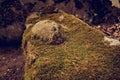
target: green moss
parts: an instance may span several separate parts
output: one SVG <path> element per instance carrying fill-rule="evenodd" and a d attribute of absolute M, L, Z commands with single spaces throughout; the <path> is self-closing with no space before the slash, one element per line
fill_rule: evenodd
<path fill-rule="evenodd" d="M 117 65 L 119 59 L 113 59 L 117 56 L 115 55 L 120 55 L 120 50 L 119 46 L 117 47 L 112 47 L 104 45 L 103 40 L 104 35 L 101 32 L 91 28 L 91 27 L 87 25 L 87 24 L 71 15 L 69 15 L 65 13 L 57 13 L 53 14 L 47 14 L 40 17 L 39 20 L 43 20 L 48 19 L 53 20 L 62 25 L 66 26 L 69 30 L 66 34 L 68 35 L 67 40 L 63 43 L 59 45 L 41 45 L 39 42 L 39 40 L 34 40 L 29 37 L 33 34 L 30 31 L 30 29 L 26 30 L 24 36 L 23 41 L 23 45 L 25 42 L 29 42 L 34 46 L 33 48 L 28 50 L 23 47 L 25 51 L 29 51 L 28 52 L 26 55 L 26 57 L 28 60 L 26 60 L 25 79 L 26 80 L 100 80 L 109 80 L 111 77 L 112 79 L 116 77 L 117 76 L 113 74 L 117 74 L 118 64 Z M 34 62 L 30 65 L 28 65 L 29 61 L 29 56 L 27 55 L 29 54 L 34 55 L 35 55 L 35 57 Z M 61 21 L 59 21 L 59 16 L 62 16 L 60 15 L 64 15 L 64 19 Z M 30 48 L 29 45 L 28 48 Z"/>

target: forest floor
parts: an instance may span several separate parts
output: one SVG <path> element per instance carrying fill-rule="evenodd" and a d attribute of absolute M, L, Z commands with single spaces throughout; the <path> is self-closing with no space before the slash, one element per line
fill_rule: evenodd
<path fill-rule="evenodd" d="M 3 47 L 1 48 L 0 46 L 0 80 L 23 80 L 24 68 L 24 60 L 25 62 L 24 57 L 22 53 L 22 49 L 19 47 Z"/>

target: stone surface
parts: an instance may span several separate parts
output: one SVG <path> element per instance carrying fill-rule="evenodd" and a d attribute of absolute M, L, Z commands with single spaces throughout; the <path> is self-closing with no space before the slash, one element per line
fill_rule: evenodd
<path fill-rule="evenodd" d="M 116 46 L 120 45 L 120 41 L 118 40 L 109 38 L 105 36 L 104 39 L 105 42 L 109 42 L 107 43 L 111 46 Z"/>
<path fill-rule="evenodd" d="M 42 20 L 44 21 L 40 21 L 35 24 L 31 30 L 31 31 L 33 34 L 32 38 L 33 37 L 35 39 L 40 39 L 42 43 L 51 44 L 59 44 L 63 42 L 64 42 L 65 38 L 65 33 L 63 28 L 62 27 L 62 26 L 51 20 Z"/>

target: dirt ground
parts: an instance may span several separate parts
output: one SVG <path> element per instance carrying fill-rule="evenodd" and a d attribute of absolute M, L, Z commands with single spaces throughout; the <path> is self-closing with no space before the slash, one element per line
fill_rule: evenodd
<path fill-rule="evenodd" d="M 19 47 L 3 47 L 1 48 L 0 46 L 0 80 L 23 80 L 24 68 L 24 57 L 22 53 L 22 49 Z"/>

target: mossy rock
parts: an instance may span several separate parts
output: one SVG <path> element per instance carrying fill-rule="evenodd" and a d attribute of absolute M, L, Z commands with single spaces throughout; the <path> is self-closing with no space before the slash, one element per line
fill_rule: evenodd
<path fill-rule="evenodd" d="M 24 51 L 25 59 L 26 57 L 25 70 L 25 74 L 24 76 L 25 80 L 103 80 L 116 79 L 120 79 L 118 72 L 119 73 L 120 58 L 115 56 L 120 55 L 120 47 L 118 46 L 109 46 L 104 44 L 104 34 L 101 32 L 97 30 L 92 28 L 88 25 L 74 16 L 63 12 L 58 12 L 60 13 L 49 14 L 45 14 L 41 16 L 38 18 L 33 18 L 29 21 L 33 21 L 33 25 L 27 28 L 23 36 L 23 41 L 22 46 Z M 41 38 L 33 38 L 33 37 L 35 33 L 32 31 L 37 23 L 44 20 L 48 20 L 53 21 L 58 24 L 62 27 L 63 34 L 65 39 L 62 43 L 58 44 L 52 44 L 44 42 L 45 43 L 40 43 L 42 42 Z M 30 24 L 28 19 L 27 24 Z M 60 19 L 61 17 L 62 15 L 62 20 Z"/>

